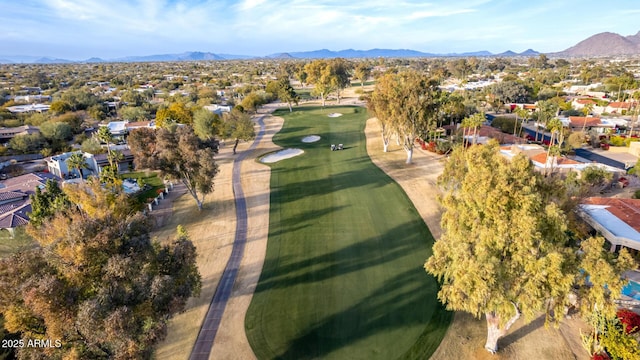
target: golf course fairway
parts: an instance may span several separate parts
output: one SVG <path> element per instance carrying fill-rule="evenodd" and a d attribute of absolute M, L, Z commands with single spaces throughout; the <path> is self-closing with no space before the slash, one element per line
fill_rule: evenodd
<path fill-rule="evenodd" d="M 436 298 L 437 282 L 423 270 L 424 261 L 431 255 L 432 236 L 407 196 L 397 184 L 371 162 L 366 150 L 364 127 L 368 115 L 363 107 L 302 107 L 293 112 L 279 111 L 273 115 L 285 118 L 283 129 L 274 136 L 274 142 L 284 148 L 298 148 L 304 150 L 304 154 L 272 164 L 269 236 L 264 267 L 245 320 L 248 339 L 258 359 L 427 359 L 439 345 L 451 320 L 451 313 L 445 311 Z M 311 134 L 320 136 L 320 141 L 306 144 L 300 140 Z M 331 144 L 344 144 L 344 150 L 331 151 Z M 326 115 L 338 112 L 344 115 L 332 118 Z"/>

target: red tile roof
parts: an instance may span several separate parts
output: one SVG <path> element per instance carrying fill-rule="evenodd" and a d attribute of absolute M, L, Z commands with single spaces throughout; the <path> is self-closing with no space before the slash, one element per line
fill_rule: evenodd
<path fill-rule="evenodd" d="M 611 102 L 607 105 L 610 107 L 615 108 L 627 109 L 631 109 L 630 108 L 632 104 L 628 102 Z"/>
<path fill-rule="evenodd" d="M 608 211 L 637 231 L 640 232 L 640 199 L 610 198 L 592 197 L 587 199 L 582 203 L 593 205 L 606 205 Z"/>
<path fill-rule="evenodd" d="M 558 157 L 556 160 L 556 164 L 559 165 L 576 165 L 581 163 L 564 157 Z M 547 162 L 547 154 L 545 153 L 540 153 L 531 157 L 531 160 L 539 163 L 544 164 Z"/>
<path fill-rule="evenodd" d="M 601 118 L 595 117 L 586 117 L 570 116 L 569 118 L 571 125 L 571 127 L 580 127 L 585 126 L 585 119 L 586 121 L 586 125 L 587 127 L 592 126 L 598 126 L 600 123 Z"/>
<path fill-rule="evenodd" d="M 576 102 L 579 104 L 585 105 L 590 104 L 596 104 L 596 102 L 590 99 L 578 99 Z"/>

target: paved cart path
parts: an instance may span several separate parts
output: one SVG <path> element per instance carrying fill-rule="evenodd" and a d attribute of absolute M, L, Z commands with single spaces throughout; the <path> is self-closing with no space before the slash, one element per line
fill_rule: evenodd
<path fill-rule="evenodd" d="M 235 239 L 233 245 L 232 252 L 213 297 L 208 311 L 202 325 L 190 356 L 190 360 L 201 360 L 208 359 L 229 298 L 233 288 L 244 252 L 245 247 L 247 240 L 247 212 L 246 201 L 241 183 L 241 168 L 242 162 L 258 145 L 262 139 L 265 130 L 264 119 L 265 114 L 256 119 L 260 129 L 253 143 L 247 150 L 240 153 L 234 161 L 232 176 L 233 189 L 236 206 L 236 218 L 237 218 Z"/>

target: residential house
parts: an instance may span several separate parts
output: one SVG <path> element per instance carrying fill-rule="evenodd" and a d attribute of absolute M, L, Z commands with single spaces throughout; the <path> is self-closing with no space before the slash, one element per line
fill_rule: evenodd
<path fill-rule="evenodd" d="M 12 113 L 33 113 L 38 112 L 40 113 L 49 111 L 50 107 L 50 105 L 40 104 L 31 104 L 27 105 L 17 105 L 8 107 L 7 110 Z"/>
<path fill-rule="evenodd" d="M 608 120 L 597 117 L 588 116 L 584 117 L 576 116 L 570 116 L 567 122 L 566 118 L 562 119 L 565 124 L 573 131 L 580 131 L 584 128 L 586 131 L 593 130 L 599 133 L 605 133 L 608 129 L 612 129 L 616 127 L 615 123 Z"/>
<path fill-rule="evenodd" d="M 630 102 L 610 102 L 604 107 L 603 111 L 607 113 L 616 114 L 627 114 L 635 104 Z"/>
<path fill-rule="evenodd" d="M 35 193 L 37 187 L 44 188 L 46 181 L 51 179 L 59 182 L 59 178 L 49 173 L 31 173 L 8 179 L 0 182 L 0 229 L 8 230 L 13 235 L 15 228 L 27 224 L 29 220 L 28 214 L 32 211 L 31 204 L 29 196 Z"/>
<path fill-rule="evenodd" d="M 20 135 L 27 135 L 36 134 L 40 132 L 38 128 L 28 125 L 21 126 L 10 128 L 0 128 L 0 143 L 6 143 L 10 141 L 14 137 Z"/>
<path fill-rule="evenodd" d="M 49 172 L 63 179 L 78 178 L 82 175 L 85 178 L 91 176 L 99 176 L 102 171 L 109 163 L 107 154 L 98 154 L 84 153 L 80 151 L 69 152 L 54 156 L 46 159 L 47 165 Z M 133 156 L 128 148 L 125 144 L 124 146 L 111 146 L 111 149 L 119 151 L 122 157 L 117 163 L 119 173 L 126 172 L 133 168 Z M 75 153 L 81 153 L 85 159 L 85 168 L 82 169 L 82 174 L 76 169 L 69 168 L 67 161 L 70 156 Z"/>
<path fill-rule="evenodd" d="M 612 253 L 622 246 L 640 251 L 640 199 L 610 198 L 592 197 L 586 199 L 579 207 L 578 214 L 594 229 L 600 233 L 611 245 Z"/>
<path fill-rule="evenodd" d="M 547 156 L 547 150 L 542 146 L 534 144 L 516 144 L 509 146 L 503 146 L 500 151 L 502 155 L 510 159 L 521 153 L 528 157 L 537 171 L 543 171 L 546 169 L 551 169 L 555 172 L 564 173 L 571 171 L 575 171 L 579 174 L 588 167 L 595 166 L 603 169 L 614 174 L 614 177 L 621 176 L 625 174 L 623 170 L 603 164 L 594 162 L 590 163 L 570 159 L 564 156 Z"/>
<path fill-rule="evenodd" d="M 210 104 L 212 105 L 207 105 L 203 107 L 203 108 L 221 116 L 222 116 L 223 113 L 227 112 L 227 113 L 231 111 L 231 106 L 227 106 L 215 104 Z"/>
<path fill-rule="evenodd" d="M 126 131 L 129 132 L 132 130 L 140 128 L 149 128 L 154 129 L 156 128 L 155 123 L 155 121 L 140 121 L 136 122 L 127 122 L 125 125 Z"/>

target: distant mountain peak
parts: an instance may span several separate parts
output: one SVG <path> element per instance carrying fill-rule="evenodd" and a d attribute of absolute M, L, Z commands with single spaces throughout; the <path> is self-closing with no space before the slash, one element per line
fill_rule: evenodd
<path fill-rule="evenodd" d="M 553 54 L 560 56 L 604 56 L 627 55 L 640 54 L 640 32 L 635 35 L 625 37 L 616 33 L 610 32 L 603 32 L 594 35 L 561 52 Z"/>

